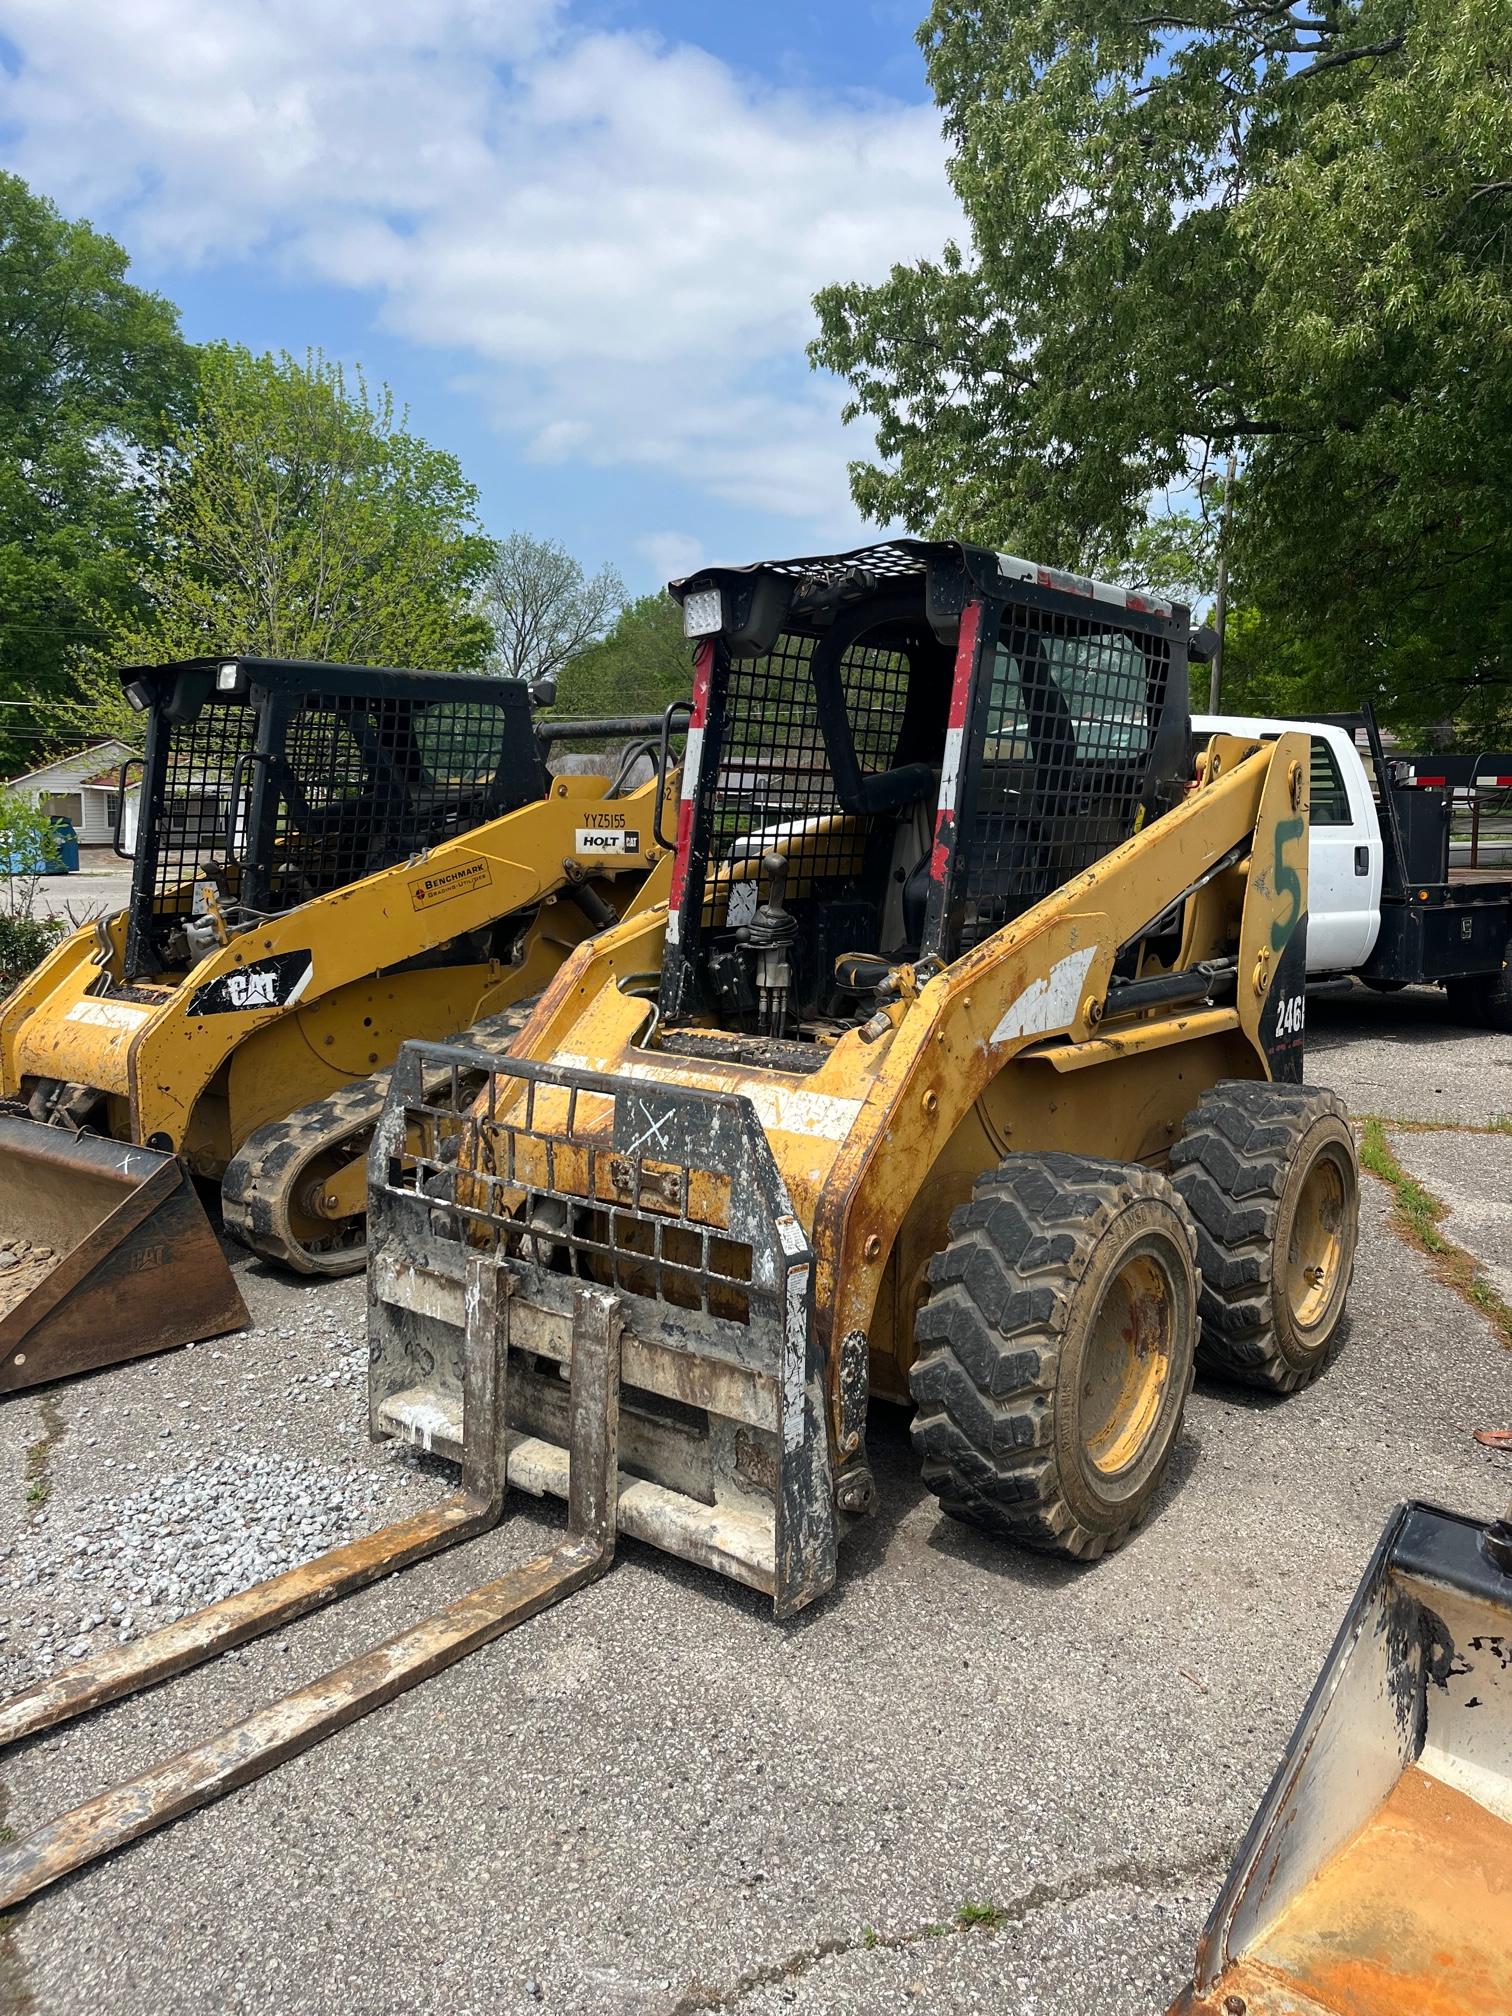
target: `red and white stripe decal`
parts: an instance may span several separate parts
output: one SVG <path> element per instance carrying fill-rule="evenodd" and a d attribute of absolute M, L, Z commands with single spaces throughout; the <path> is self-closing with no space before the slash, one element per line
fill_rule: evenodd
<path fill-rule="evenodd" d="M 1477 777 L 1473 780 L 1475 788 L 1486 788 L 1507 789 L 1512 788 L 1512 775 L 1483 775 Z"/>
<path fill-rule="evenodd" d="M 1106 582 L 999 552 L 996 556 L 1002 574 L 1009 579 L 1030 582 L 1037 586 L 1096 600 L 1166 619 L 1173 614 L 1173 605 L 1160 597 L 1146 595 Z"/>
<path fill-rule="evenodd" d="M 674 944 L 680 940 L 681 912 L 686 890 L 689 854 L 708 709 L 709 692 L 714 656 L 714 638 L 707 639 L 699 646 L 695 661 L 690 718 L 683 761 L 675 856 L 670 884 L 667 939 Z"/>
<path fill-rule="evenodd" d="M 983 605 L 975 601 L 968 603 L 962 615 L 955 662 L 931 862 L 931 879 L 937 883 L 943 881 L 949 851 L 947 829 L 953 820 L 957 802 L 969 700 Z"/>

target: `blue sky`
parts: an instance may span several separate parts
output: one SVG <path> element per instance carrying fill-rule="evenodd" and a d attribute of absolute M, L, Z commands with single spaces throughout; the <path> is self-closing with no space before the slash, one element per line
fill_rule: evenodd
<path fill-rule="evenodd" d="M 180 303 L 187 334 L 354 359 L 393 387 L 420 432 L 461 456 L 496 533 L 519 527 L 561 539 L 590 566 L 612 560 L 637 591 L 700 559 L 811 550 L 865 536 L 847 498 L 844 463 L 869 443 L 839 424 L 840 389 L 812 375 L 803 357 L 813 289 L 831 279 L 880 277 L 892 260 L 932 254 L 954 225 L 941 141 L 914 34 L 925 0 L 768 0 L 758 5 L 665 0 L 234 0 L 0 0 L 0 141 L 6 166 L 123 239 L 139 277 Z"/>

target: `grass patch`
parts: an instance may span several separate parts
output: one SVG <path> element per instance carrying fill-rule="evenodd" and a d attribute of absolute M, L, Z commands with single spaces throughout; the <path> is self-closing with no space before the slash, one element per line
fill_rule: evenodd
<path fill-rule="evenodd" d="M 985 1903 L 966 1900 L 957 1911 L 955 1921 L 960 1929 L 984 1929 L 996 1931 L 1010 1919 L 1011 1913 L 990 1902 Z"/>
<path fill-rule="evenodd" d="M 27 1488 L 25 1494 L 27 1505 L 39 1508 L 46 1504 L 51 1494 L 50 1463 L 53 1450 L 66 1431 L 57 1399 L 47 1396 L 40 1402 L 44 1433 L 25 1449 L 23 1472 Z"/>
<path fill-rule="evenodd" d="M 1403 1168 L 1387 1140 L 1386 1123 L 1373 1115 L 1364 1120 L 1360 1140 L 1360 1160 L 1366 1170 L 1386 1185 L 1391 1193 L 1395 1223 L 1408 1242 L 1431 1257 L 1437 1277 L 1487 1320 L 1504 1345 L 1512 1350 L 1512 1307 L 1481 1271 L 1473 1256 L 1450 1240 L 1441 1229 L 1447 1207 Z M 1464 1129 L 1455 1131 L 1512 1132 L 1512 1127 L 1498 1123 L 1480 1130 Z M 1425 1126 L 1412 1131 L 1429 1131 Z"/>
<path fill-rule="evenodd" d="M 1355 1119 L 1363 1127 L 1374 1125 L 1403 1133 L 1461 1133 L 1479 1135 L 1512 1135 L 1512 1114 L 1497 1114 L 1486 1121 L 1474 1122 L 1446 1119 L 1403 1118 L 1356 1114 Z"/>

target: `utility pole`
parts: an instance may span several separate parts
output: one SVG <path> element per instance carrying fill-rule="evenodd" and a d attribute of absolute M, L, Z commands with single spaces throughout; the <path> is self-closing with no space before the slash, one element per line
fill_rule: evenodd
<path fill-rule="evenodd" d="M 1216 597 L 1214 624 L 1218 640 L 1211 662 L 1208 712 L 1213 715 L 1220 711 L 1221 679 L 1227 616 L 1229 540 L 1233 488 L 1235 477 L 1236 451 L 1231 447 L 1227 460 L 1224 496 L 1220 524 Z"/>

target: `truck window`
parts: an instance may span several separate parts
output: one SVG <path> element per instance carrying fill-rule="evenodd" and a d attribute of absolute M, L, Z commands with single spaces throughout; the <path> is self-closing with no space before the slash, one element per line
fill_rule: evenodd
<path fill-rule="evenodd" d="M 1347 790 L 1341 772 L 1330 748 L 1324 740 L 1314 737 L 1310 744 L 1310 816 L 1313 826 L 1349 826 L 1351 819 Z"/>

